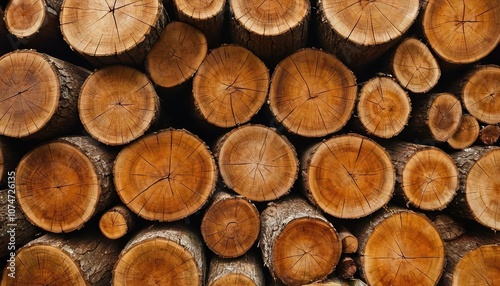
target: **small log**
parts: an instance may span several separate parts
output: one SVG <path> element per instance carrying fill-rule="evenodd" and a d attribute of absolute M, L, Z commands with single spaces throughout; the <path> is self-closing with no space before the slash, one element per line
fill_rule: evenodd
<path fill-rule="evenodd" d="M 269 269 L 274 280 L 278 280 L 288 285 L 302 285 L 322 279 L 332 273 L 340 258 L 342 246 L 336 230 L 321 214 L 304 200 L 299 198 L 291 198 L 277 203 L 270 203 L 261 215 L 261 231 L 259 240 L 264 264 Z"/>
<path fill-rule="evenodd" d="M 340 262 L 339 262 L 336 270 L 336 274 L 342 279 L 344 279 L 348 280 L 353 279 L 357 271 L 357 266 L 353 258 L 347 256 L 342 258 L 341 258 Z"/>
<path fill-rule="evenodd" d="M 415 142 L 425 142 L 429 140 L 432 142 L 445 142 L 454 135 L 460 126 L 462 115 L 462 107 L 459 99 L 450 93 L 437 93 L 435 94 L 426 94 L 419 98 L 414 98 L 412 109 L 412 116 L 409 121 L 405 134 L 410 138 L 416 139 Z"/>
<path fill-rule="evenodd" d="M 94 285 L 99 286 L 110 285 L 112 276 L 111 272 L 120 252 L 122 245 L 114 241 L 105 238 L 97 232 L 85 231 L 66 236 L 51 234 L 47 234 L 32 241 L 20 249 L 15 258 L 15 279 L 8 277 L 9 269 L 5 268 L 3 278 L 1 282 L 1 286 L 20 285 L 70 285 L 79 286 Z"/>
<path fill-rule="evenodd" d="M 461 91 L 462 100 L 464 106 L 470 114 L 477 118 L 478 120 L 487 124 L 496 124 L 500 123 L 500 89 L 498 83 L 500 80 L 500 66 L 494 65 L 488 65 L 475 68 L 472 73 L 468 74 L 465 78 Z M 500 9 L 497 5 L 497 9 L 500 16 Z"/>
<path fill-rule="evenodd" d="M 214 196 L 213 201 L 204 214 L 201 225 L 201 233 L 205 242 L 209 249 L 219 256 L 225 258 L 233 258 L 241 256 L 251 248 L 257 239 L 260 231 L 260 216 L 258 211 L 254 204 L 242 197 L 233 195 L 219 190 Z"/>
<path fill-rule="evenodd" d="M 500 137 L 500 126 L 496 125 L 487 125 L 480 129 L 479 138 L 480 142 L 485 145 L 495 145 L 499 139 Z"/>
<path fill-rule="evenodd" d="M 127 244 L 122 251 L 113 269 L 113 285 L 200 285 L 204 285 L 206 264 L 201 239 L 198 235 L 184 225 L 178 224 L 161 224 L 146 228 L 135 235 Z"/>
<path fill-rule="evenodd" d="M 226 1 L 222 0 L 206 1 L 173 0 L 174 12 L 175 18 L 182 22 L 186 23 L 193 26 L 202 31 L 206 38 L 209 47 L 213 48 L 220 45 L 225 37 L 224 33 Z"/>
<path fill-rule="evenodd" d="M 457 192 L 459 183 L 458 170 L 453 159 L 446 153 L 439 148 L 423 145 L 404 142 L 392 142 L 385 145 L 387 151 L 390 155 L 396 170 L 396 180 L 395 197 L 401 201 L 405 205 L 411 205 L 422 210 L 443 210 L 452 200 Z"/>
<path fill-rule="evenodd" d="M 342 244 L 342 252 L 346 254 L 349 254 L 356 253 L 358 249 L 358 242 L 357 238 L 345 227 L 340 225 L 337 228 L 338 234 Z"/>
<path fill-rule="evenodd" d="M 167 90 L 184 85 L 188 80 L 192 78 L 207 55 L 207 40 L 201 31 L 187 24 L 180 22 L 170 22 L 162 32 L 158 40 L 153 46 L 147 55 L 145 64 L 147 72 L 155 83 L 160 87 Z M 192 2 L 196 4 L 202 2 Z"/>
<path fill-rule="evenodd" d="M 428 218 L 422 214 L 405 209 L 390 208 L 380 211 L 369 218 L 356 224 L 355 232 L 360 244 L 359 256 L 360 260 L 358 264 L 362 276 L 369 285 L 436 285 L 442 274 L 445 262 L 445 246 L 439 232 Z"/>
<path fill-rule="evenodd" d="M 475 220 L 485 226 L 496 230 L 500 230 L 500 212 L 497 211 L 500 207 L 500 198 L 497 191 L 500 187 L 500 182 L 497 177 L 500 172 L 500 147 L 489 147 L 475 146 L 452 154 L 452 158 L 454 159 L 459 170 L 459 190 L 457 195 L 447 209 L 454 215 L 463 217 Z"/>
<path fill-rule="evenodd" d="M 195 108 L 200 114 L 202 118 L 211 124 L 220 127 L 226 128 L 233 127 L 248 122 L 258 111 L 264 103 L 267 96 L 269 84 L 269 71 L 262 61 L 248 50 L 242 47 L 234 45 L 225 45 L 214 50 L 207 56 L 199 68 L 193 80 L 193 92 Z"/>
<path fill-rule="evenodd" d="M 104 68 L 93 72 L 86 80 L 81 89 L 78 104 L 79 117 L 86 131 L 95 139 L 105 144 L 114 146 L 128 143 L 143 135 L 154 123 L 159 118 L 160 110 L 160 101 L 150 80 L 141 72 L 133 68 L 126 66 L 117 65 Z"/>
<path fill-rule="evenodd" d="M 60 26 L 64 39 L 70 47 L 83 56 L 95 66 L 115 64 L 122 64 L 142 66 L 145 58 L 152 45 L 159 37 L 166 23 L 166 14 L 161 0 L 140 0 L 131 2 L 105 1 L 91 1 L 67 0 L 62 3 L 60 15 Z"/>
<path fill-rule="evenodd" d="M 218 162 L 221 176 L 228 188 L 232 189 L 237 193 L 253 201 L 268 201 L 276 199 L 289 193 L 298 176 L 299 164 L 294 146 L 288 141 L 286 137 L 280 135 L 273 129 L 259 125 L 247 125 L 234 129 L 219 139 L 215 148 L 215 152 Z"/>
<path fill-rule="evenodd" d="M 118 239 L 124 236 L 128 233 L 135 227 L 136 219 L 135 215 L 127 208 L 122 205 L 117 205 L 106 211 L 101 217 L 99 221 L 99 227 L 101 232 L 106 238 L 111 239 Z"/>
<path fill-rule="evenodd" d="M 487 0 L 479 2 L 471 0 L 453 0 L 447 1 L 433 0 L 429 0 L 423 11 L 423 18 L 422 23 L 424 33 L 430 46 L 443 61 L 450 64 L 465 64 L 475 62 L 483 58 L 493 51 L 500 41 L 500 28 L 496 21 L 500 15 L 500 10 L 497 0 Z"/>
<path fill-rule="evenodd" d="M 16 142 L 8 140 L 8 138 L 0 137 L 0 187 L 6 186 L 8 182 L 9 172 L 15 171 L 15 169 L 22 155 L 20 150 L 15 146 Z"/>
<path fill-rule="evenodd" d="M 273 66 L 278 62 L 295 51 L 306 46 L 308 35 L 308 24 L 311 7 L 310 1 L 302 0 L 260 1 L 256 0 L 229 0 L 229 4 L 231 16 L 231 29 L 232 41 L 246 47 L 271 66 Z"/>
<path fill-rule="evenodd" d="M 407 93 L 396 81 L 389 77 L 384 76 L 380 76 L 371 79 L 363 85 L 359 95 L 359 99 L 357 103 L 357 120 L 362 127 L 364 132 L 382 138 L 390 138 L 399 134 L 407 124 L 410 117 L 411 107 L 411 102 Z"/>
<path fill-rule="evenodd" d="M 223 286 L 227 285 L 242 286 L 247 285 L 262 286 L 266 285 L 261 263 L 254 254 L 249 253 L 239 258 L 229 259 L 220 258 L 215 256 L 211 259 L 208 275 L 207 286 Z"/>
<path fill-rule="evenodd" d="M 45 139 L 73 131 L 79 123 L 77 106 L 78 96 L 81 86 L 90 72 L 81 68 L 41 53 L 29 50 L 18 50 L 0 57 L 0 69 L 5 78 L 0 84 L 0 134 L 11 137 L 37 139 Z"/>
<path fill-rule="evenodd" d="M 117 156 L 113 169 L 116 191 L 124 204 L 139 216 L 148 220 L 167 221 L 174 221 L 184 218 L 200 209 L 207 201 L 214 191 L 217 178 L 217 167 L 214 159 L 204 142 L 188 131 L 177 129 L 165 129 L 145 136 L 123 148 Z"/>
<path fill-rule="evenodd" d="M 398 45 L 391 60 L 390 69 L 399 83 L 406 89 L 414 93 L 425 93 L 432 89 L 437 83 L 441 75 L 441 71 L 438 63 L 427 46 L 419 40 L 412 37 L 407 38 Z"/>
<path fill-rule="evenodd" d="M 360 1 L 356 2 L 328 0 L 318 0 L 318 37 L 322 48 L 333 53 L 348 66 L 356 71 L 366 67 L 370 63 L 385 52 L 392 46 L 397 43 L 399 38 L 407 31 L 416 19 L 419 11 L 419 0 L 403 0 L 396 5 L 389 1 Z"/>
<path fill-rule="evenodd" d="M 302 161 L 303 183 L 307 198 L 325 212 L 337 218 L 359 218 L 369 215 L 387 204 L 393 195 L 395 179 L 395 171 L 389 155 L 380 145 L 368 138 L 355 134 L 347 134 L 333 137 L 315 145 L 305 152 Z"/>
<path fill-rule="evenodd" d="M 16 195 L 20 206 L 27 218 L 35 225 L 45 230 L 56 233 L 73 231 L 82 228 L 87 221 L 96 214 L 104 210 L 116 198 L 111 175 L 115 154 L 89 137 L 79 136 L 81 137 L 64 137 L 44 144 L 27 153 L 21 160 L 17 168 L 16 177 L 17 190 Z"/>
<path fill-rule="evenodd" d="M 469 147 L 473 145 L 476 141 L 479 135 L 480 131 L 480 127 L 478 122 L 476 118 L 469 114 L 463 114 L 461 122 L 458 129 L 447 141 L 448 145 L 454 149 L 464 149 Z"/>
<path fill-rule="evenodd" d="M 269 97 L 270 108 L 277 121 L 282 124 L 289 132 L 307 137 L 321 137 L 339 131 L 347 122 L 351 116 L 354 108 L 357 94 L 356 78 L 352 72 L 341 62 L 332 55 L 322 51 L 308 48 L 299 51 L 288 57 L 279 63 L 272 76 Z"/>

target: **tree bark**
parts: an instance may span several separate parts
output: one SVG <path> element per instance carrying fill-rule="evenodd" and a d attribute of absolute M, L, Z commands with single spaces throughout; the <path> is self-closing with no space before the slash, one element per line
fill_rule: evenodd
<path fill-rule="evenodd" d="M 487 145 L 495 145 L 499 139 L 500 135 L 500 126 L 496 125 L 487 125 L 482 128 L 481 129 L 479 133 L 479 139 L 482 144 Z"/>
<path fill-rule="evenodd" d="M 71 48 L 83 56 L 95 66 L 101 66 L 121 63 L 129 65 L 142 66 L 146 55 L 160 35 L 167 21 L 161 0 L 141 0 L 124 4 L 115 1 L 112 6 L 106 1 L 93 2 L 74 0 L 68 0 L 63 2 L 61 9 L 60 18 L 61 31 L 65 40 Z"/>
<path fill-rule="evenodd" d="M 159 225 L 149 227 L 139 232 L 130 240 L 122 251 L 117 261 L 113 270 L 113 285 L 151 285 L 155 284 L 160 285 L 204 285 L 206 265 L 201 238 L 194 232 L 184 225 L 180 224 L 157 224 Z"/>
<path fill-rule="evenodd" d="M 128 208 L 123 205 L 116 205 L 110 209 L 105 212 L 101 217 L 99 221 L 99 227 L 101 232 L 106 238 L 111 239 L 118 239 L 124 236 L 132 231 L 135 226 L 136 222 L 136 217 Z"/>
<path fill-rule="evenodd" d="M 332 273 L 340 258 L 342 246 L 336 230 L 322 215 L 304 200 L 299 198 L 290 198 L 277 203 L 270 203 L 261 216 L 261 231 L 259 239 L 264 265 L 268 267 L 274 280 L 278 280 L 288 285 L 301 285 L 325 278 L 328 274 Z"/>
<path fill-rule="evenodd" d="M 15 146 L 16 142 L 8 140 L 8 138 L 0 137 L 0 187 L 5 187 L 8 182 L 9 172 L 15 171 L 15 169 L 22 155 L 21 150 Z"/>
<path fill-rule="evenodd" d="M 315 145 L 304 153 L 302 163 L 303 182 L 306 195 L 309 200 L 327 213 L 337 218 L 359 218 L 369 215 L 387 204 L 393 195 L 395 179 L 395 171 L 389 155 L 380 145 L 368 138 L 355 134 L 347 134 L 333 137 Z"/>
<path fill-rule="evenodd" d="M 434 224 L 440 233 L 444 241 L 448 241 L 456 239 L 466 232 L 464 226 L 453 217 L 445 214 L 440 213 L 434 218 L 432 220 Z"/>
<path fill-rule="evenodd" d="M 336 270 L 336 274 L 342 279 L 348 280 L 353 279 L 357 271 L 357 266 L 353 258 L 352 258 L 348 256 L 344 256 L 340 261 Z"/>
<path fill-rule="evenodd" d="M 80 89 L 85 79 L 91 73 L 84 69 L 44 54 L 29 50 L 18 50 L 0 57 L 0 70 L 4 71 L 5 80 L 0 83 L 0 134 L 11 137 L 33 139 L 46 139 L 74 131 L 79 124 L 77 102 Z M 15 79 L 26 79 L 21 81 Z"/>
<path fill-rule="evenodd" d="M 141 72 L 128 66 L 116 65 L 97 70 L 90 75 L 82 86 L 78 103 L 79 117 L 86 131 L 95 139 L 105 144 L 114 146 L 126 144 L 142 136 L 157 120 L 160 116 L 160 101 L 150 80 Z"/>
<path fill-rule="evenodd" d="M 461 122 L 458 129 L 447 141 L 448 145 L 454 149 L 463 149 L 467 148 L 471 146 L 475 143 L 478 138 L 480 131 L 480 127 L 478 122 L 476 118 L 469 114 L 463 114 Z"/>
<path fill-rule="evenodd" d="M 141 138 L 122 149 L 116 159 L 113 171 L 116 190 L 124 204 L 139 216 L 148 220 L 165 221 L 174 221 L 184 218 L 200 209 L 207 201 L 214 191 L 217 178 L 217 169 L 215 161 L 210 151 L 203 141 L 188 131 L 179 129 L 164 129 Z"/>
<path fill-rule="evenodd" d="M 337 226 L 337 228 L 338 234 L 342 244 L 342 252 L 345 254 L 349 254 L 356 253 L 358 249 L 358 241 L 356 237 L 345 227 L 340 225 L 341 226 Z"/>
<path fill-rule="evenodd" d="M 223 258 L 233 258 L 238 257 L 246 253 L 254 244 L 258 237 L 260 228 L 260 215 L 255 205 L 242 196 L 235 196 L 219 190 L 214 196 L 213 201 L 204 214 L 201 225 L 201 233 L 206 244 L 215 254 Z"/>
<path fill-rule="evenodd" d="M 234 129 L 219 139 L 214 150 L 217 158 L 222 179 L 226 185 L 237 193 L 253 201 L 268 201 L 276 199 L 289 193 L 298 176 L 299 164 L 294 146 L 289 142 L 287 138 L 278 134 L 274 129 L 259 125 L 247 125 Z"/>
<path fill-rule="evenodd" d="M 116 197 L 111 176 L 115 154 L 89 137 L 81 136 L 77 137 L 64 137 L 54 141 L 46 143 L 34 149 L 24 156 L 18 166 L 16 174 L 17 198 L 22 209 L 29 221 L 41 228 L 48 231 L 57 233 L 64 232 L 70 232 L 82 228 L 87 221 L 96 214 L 104 210 Z"/>
<path fill-rule="evenodd" d="M 289 132 L 307 137 L 322 137 L 340 130 L 347 122 L 351 116 L 355 105 L 357 92 L 356 79 L 353 73 L 341 62 L 332 55 L 322 51 L 308 48 L 299 51 L 288 57 L 278 64 L 272 76 L 268 102 L 271 110 L 277 121 L 283 125 Z"/>
<path fill-rule="evenodd" d="M 208 274 L 207 286 L 243 285 L 249 285 L 262 286 L 266 285 L 265 282 L 264 274 L 261 267 L 261 263 L 254 254 L 249 253 L 239 258 L 231 259 L 226 259 L 217 257 L 213 257 L 210 263 L 210 266 Z"/>

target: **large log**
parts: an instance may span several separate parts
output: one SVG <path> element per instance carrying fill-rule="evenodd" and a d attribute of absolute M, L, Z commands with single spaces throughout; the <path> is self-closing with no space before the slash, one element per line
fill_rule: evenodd
<path fill-rule="evenodd" d="M 288 285 L 302 285 L 322 279 L 332 273 L 340 258 L 342 246 L 335 228 L 315 209 L 304 200 L 299 198 L 289 198 L 276 203 L 270 203 L 261 215 L 261 231 L 259 239 L 264 265 L 269 268 L 273 278 Z"/>
<path fill-rule="evenodd" d="M 308 137 L 321 137 L 340 130 L 347 122 L 351 116 L 355 105 L 357 89 L 355 76 L 344 64 L 332 55 L 322 51 L 308 48 L 299 51 L 281 61 L 273 72 L 269 95 L 269 102 L 270 108 L 276 119 L 280 123 L 290 132 Z"/>
<path fill-rule="evenodd" d="M 21 160 L 17 168 L 16 177 L 17 190 L 16 195 L 20 206 L 29 221 L 41 228 L 48 231 L 57 233 L 64 232 L 70 232 L 82 228 L 87 221 L 96 214 L 104 210 L 116 197 L 113 186 L 112 178 L 112 168 L 115 154 L 91 138 L 82 136 L 78 137 L 64 137 L 44 144 L 27 153 Z"/>
<path fill-rule="evenodd" d="M 347 134 L 333 137 L 315 145 L 305 152 L 302 161 L 302 175 L 305 191 L 308 199 L 328 214 L 338 218 L 359 218 L 369 215 L 387 204 L 393 195 L 395 180 L 395 171 L 388 153 L 377 143 L 363 136 L 355 134 Z"/>
<path fill-rule="evenodd" d="M 265 280 L 263 270 L 261 266 L 261 263 L 255 254 L 249 253 L 239 258 L 233 259 L 225 259 L 217 257 L 213 257 L 210 264 L 206 286 L 223 286 L 227 285 L 242 286 L 246 285 L 263 286 L 265 285 Z"/>
<path fill-rule="evenodd" d="M 214 196 L 213 201 L 210 206 L 206 210 L 201 223 L 201 233 L 205 242 L 209 249 L 219 256 L 225 258 L 231 258 L 238 257 L 246 253 L 254 244 L 258 237 L 260 229 L 260 215 L 255 205 L 243 197 L 232 195 L 223 191 L 218 191 Z"/>
<path fill-rule="evenodd" d="M 214 159 L 204 142 L 188 131 L 176 129 L 165 129 L 145 136 L 123 148 L 117 156 L 113 170 L 116 190 L 123 203 L 135 213 L 141 217 L 149 220 L 166 221 L 174 221 L 184 218 L 200 209 L 207 201 L 214 191 L 217 178 L 217 167 Z"/>
<path fill-rule="evenodd" d="M 11 137 L 45 139 L 69 132 L 74 132 L 75 127 L 79 125 L 77 104 L 79 91 L 85 79 L 89 75 L 89 71 L 41 53 L 29 50 L 18 50 L 5 55 L 0 58 L 0 68 L 5 79 L 0 82 L 0 134 Z"/>
<path fill-rule="evenodd" d="M 226 45 L 213 50 L 205 59 L 199 68 L 193 80 L 193 92 L 195 107 L 203 119 L 216 126 L 226 128 L 233 127 L 248 122 L 258 111 L 264 103 L 267 96 L 269 84 L 269 72 L 267 68 L 261 60 L 248 50 L 242 47 L 234 45 Z"/>
<path fill-rule="evenodd" d="M 463 114 L 459 127 L 455 133 L 447 140 L 448 145 L 455 149 L 463 149 L 467 148 L 471 146 L 475 143 L 478 138 L 480 131 L 480 127 L 478 122 L 476 118 L 469 114 Z"/>
<path fill-rule="evenodd" d="M 204 285 L 205 277 L 206 263 L 201 238 L 194 232 L 184 225 L 180 224 L 160 224 L 158 225 L 149 227 L 137 233 L 127 244 L 122 251 L 113 269 L 113 285 L 126 285 L 130 286 L 141 285 L 158 285 L 173 286 Z"/>
<path fill-rule="evenodd" d="M 128 66 L 116 65 L 97 70 L 88 77 L 82 86 L 78 102 L 79 117 L 86 131 L 95 139 L 107 145 L 122 145 L 130 142 L 141 136 L 153 125 L 160 115 L 160 101 L 150 80 L 141 72 Z"/>
<path fill-rule="evenodd" d="M 166 23 L 166 17 L 161 0 L 116 1 L 112 2 L 103 0 L 93 1 L 65 0 L 62 5 L 60 15 L 61 32 L 69 46 L 84 57 L 95 66 L 99 66 L 119 63 L 139 66 L 143 65 L 146 55 L 153 44 L 158 38 Z"/>
<path fill-rule="evenodd" d="M 255 201 L 268 201 L 276 199 L 290 192 L 292 186 L 297 178 L 299 169 L 299 163 L 294 146 L 284 136 L 280 136 L 274 129 L 259 125 L 245 125 L 231 131 L 219 139 L 214 151 L 218 160 L 221 176 L 228 188 L 249 199 Z"/>

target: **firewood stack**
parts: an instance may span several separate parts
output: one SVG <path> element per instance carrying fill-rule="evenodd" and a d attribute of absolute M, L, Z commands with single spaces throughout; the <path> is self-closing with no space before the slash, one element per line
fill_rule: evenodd
<path fill-rule="evenodd" d="M 0 252 L 2 272 L 0 285 L 450 285 L 500 285 L 500 120 L 500 6 L 497 0 L 372 0 L 368 1 L 308 0 L 136 0 L 12 0 L 0 3 Z"/>

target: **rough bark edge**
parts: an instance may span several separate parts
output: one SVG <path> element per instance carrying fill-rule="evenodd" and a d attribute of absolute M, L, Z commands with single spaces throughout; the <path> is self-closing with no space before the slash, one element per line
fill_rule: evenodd
<path fill-rule="evenodd" d="M 212 285 L 215 281 L 224 276 L 230 274 L 240 274 L 247 277 L 251 280 L 258 286 L 265 286 L 265 281 L 264 274 L 261 267 L 260 268 L 261 263 L 258 258 L 254 253 L 250 252 L 239 258 L 233 259 L 225 259 L 218 257 L 214 256 L 211 261 L 210 264 L 207 282 L 207 286 Z"/>

